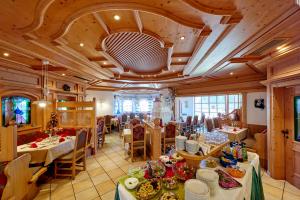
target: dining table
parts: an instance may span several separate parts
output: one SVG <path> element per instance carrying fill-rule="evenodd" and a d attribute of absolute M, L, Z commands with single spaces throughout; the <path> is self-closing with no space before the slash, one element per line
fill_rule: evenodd
<path fill-rule="evenodd" d="M 56 136 L 52 136 L 47 138 L 46 138 L 38 142 L 33 142 L 17 146 L 17 150 L 18 156 L 20 156 L 26 153 L 28 153 L 31 155 L 31 159 L 30 164 L 39 164 L 43 163 L 44 167 L 50 164 L 57 158 L 72 151 L 74 149 L 76 136 L 68 136 L 63 138 L 65 139 L 60 139 L 63 137 Z"/>
<path fill-rule="evenodd" d="M 220 129 L 221 128 L 217 128 L 214 130 L 218 130 L 216 131 L 224 133 L 228 135 L 228 139 L 231 141 L 239 141 L 239 142 L 246 138 L 247 137 L 247 133 L 248 129 L 246 128 L 242 128 L 229 126 L 225 126 Z"/>

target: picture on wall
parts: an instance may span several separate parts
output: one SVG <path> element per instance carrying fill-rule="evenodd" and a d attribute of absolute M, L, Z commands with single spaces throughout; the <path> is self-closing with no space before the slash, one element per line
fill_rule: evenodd
<path fill-rule="evenodd" d="M 255 99 L 254 104 L 255 108 L 264 109 L 265 108 L 264 99 L 262 98 L 258 99 Z"/>

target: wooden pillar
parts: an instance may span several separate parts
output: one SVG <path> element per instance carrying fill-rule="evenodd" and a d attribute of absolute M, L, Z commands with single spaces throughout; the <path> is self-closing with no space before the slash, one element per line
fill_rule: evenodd
<path fill-rule="evenodd" d="M 284 108 L 285 110 L 284 103 L 284 88 L 279 88 L 273 87 L 275 88 L 270 88 L 272 89 L 271 102 L 270 128 L 269 145 L 270 143 L 269 150 L 269 168 L 270 174 L 273 178 L 278 179 L 285 179 L 285 147 L 283 135 L 281 131 L 285 128 L 284 125 Z"/>
<path fill-rule="evenodd" d="M 247 127 L 247 94 L 248 93 L 244 92 L 242 94 L 242 110 L 241 108 L 242 114 L 241 118 L 242 122 L 242 127 Z"/>

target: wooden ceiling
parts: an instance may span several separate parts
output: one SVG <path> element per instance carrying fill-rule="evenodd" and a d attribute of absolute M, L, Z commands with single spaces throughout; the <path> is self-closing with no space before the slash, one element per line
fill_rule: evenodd
<path fill-rule="evenodd" d="M 0 53 L 0 65 L 11 67 L 15 66 L 24 70 L 39 70 L 42 59 L 48 59 L 51 64 L 51 73 L 58 75 L 64 74 L 68 77 L 76 77 L 86 81 L 91 85 L 91 89 L 119 90 L 150 89 L 156 90 L 167 87 L 181 88 L 182 85 L 203 85 L 220 80 L 229 80 L 235 76 L 242 80 L 250 76 L 260 77 L 256 81 L 265 79 L 266 73 L 266 67 L 273 59 L 298 49 L 298 42 L 300 35 L 300 14 L 299 7 L 294 0 L 259 0 L 158 0 L 154 1 L 144 0 L 102 0 L 45 0 L 15 1 L 0 1 Z M 8 52 L 9 56 L 1 55 Z"/>

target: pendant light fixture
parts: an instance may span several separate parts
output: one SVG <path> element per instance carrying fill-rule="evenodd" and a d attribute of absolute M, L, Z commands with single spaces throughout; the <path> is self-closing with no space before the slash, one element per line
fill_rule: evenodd
<path fill-rule="evenodd" d="M 37 104 L 38 106 L 43 108 L 52 103 L 49 101 L 47 101 L 47 97 L 49 92 L 48 85 L 48 71 L 49 61 L 47 60 L 43 60 L 42 63 L 42 94 L 42 99 L 38 100 L 39 101 L 34 101 L 33 104 Z"/>

